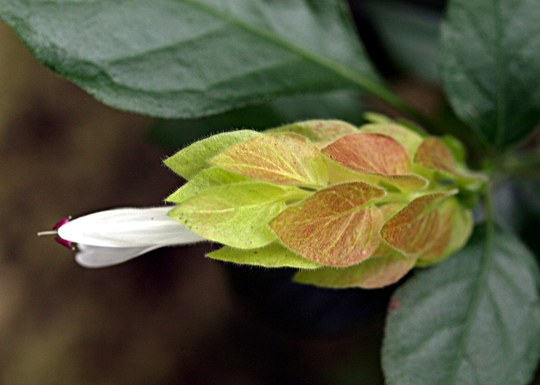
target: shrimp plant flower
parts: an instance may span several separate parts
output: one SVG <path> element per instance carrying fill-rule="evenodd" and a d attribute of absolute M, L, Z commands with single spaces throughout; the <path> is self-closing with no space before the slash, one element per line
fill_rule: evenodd
<path fill-rule="evenodd" d="M 165 165 L 188 181 L 165 200 L 172 205 L 151 209 L 119 209 L 93 214 L 62 224 L 57 230 L 61 242 L 77 245 L 77 261 L 86 266 L 99 266 L 121 262 L 161 246 L 185 244 L 206 240 L 223 244 L 222 248 L 208 254 L 209 259 L 270 268 L 284 267 L 297 268 L 294 281 L 329 288 L 380 288 L 396 282 L 416 266 L 427 266 L 440 262 L 463 247 L 470 236 L 473 226 L 472 209 L 477 195 L 485 185 L 485 177 L 466 169 L 463 146 L 454 138 L 427 136 L 414 129 L 386 118 L 377 117 L 375 121 L 360 127 L 336 120 L 313 120 L 300 122 L 264 131 L 240 130 L 217 134 L 194 143 L 165 160 Z"/>
<path fill-rule="evenodd" d="M 103 211 L 80 217 L 73 220 L 63 219 L 54 226 L 52 231 L 41 232 L 37 235 L 56 235 L 56 240 L 61 244 L 76 251 L 76 261 L 82 266 L 92 268 L 103 267 L 121 263 L 158 248 L 168 246 L 190 244 L 206 240 L 184 227 L 167 215 L 170 207 L 165 206 L 149 208 L 122 208 Z"/>

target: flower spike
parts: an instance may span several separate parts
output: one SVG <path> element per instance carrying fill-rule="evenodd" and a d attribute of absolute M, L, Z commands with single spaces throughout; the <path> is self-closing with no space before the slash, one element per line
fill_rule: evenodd
<path fill-rule="evenodd" d="M 314 120 L 296 123 L 261 132 L 247 130 L 218 134 L 190 145 L 165 161 L 171 169 L 189 181 L 166 199 L 176 205 L 142 209 L 127 208 L 103 211 L 71 220 L 65 219 L 54 226 L 54 231 L 39 233 L 56 235 L 58 242 L 76 251 L 76 262 L 87 267 L 103 267 L 123 262 L 160 247 L 187 244 L 208 240 L 224 244 L 223 248 L 208 255 L 212 259 L 253 266 L 298 268 L 295 281 L 325 287 L 342 288 L 351 287 L 374 288 L 390 285 L 405 275 L 414 267 L 437 264 L 464 246 L 470 235 L 473 224 L 470 202 L 483 187 L 486 178 L 468 171 L 461 158 L 441 139 L 421 135 L 389 119 L 358 127 L 335 120 Z"/>

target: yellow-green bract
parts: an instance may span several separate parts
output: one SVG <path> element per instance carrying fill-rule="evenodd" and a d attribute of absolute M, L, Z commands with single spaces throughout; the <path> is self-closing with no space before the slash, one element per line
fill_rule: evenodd
<path fill-rule="evenodd" d="M 189 181 L 166 200 L 178 205 L 168 214 L 200 236 L 225 245 L 222 249 L 209 254 L 210 258 L 235 263 L 268 267 L 294 267 L 300 270 L 295 277 L 295 281 L 325 287 L 342 288 L 349 287 L 378 288 L 394 283 L 416 266 L 424 266 L 440 262 L 463 247 L 471 234 L 473 223 L 471 209 L 466 202 L 484 186 L 484 176 L 472 173 L 442 140 L 431 136 L 423 136 L 389 119 L 359 127 L 338 120 L 314 120 L 295 123 L 261 132 L 245 130 L 215 135 L 190 145 L 165 161 L 171 169 Z"/>

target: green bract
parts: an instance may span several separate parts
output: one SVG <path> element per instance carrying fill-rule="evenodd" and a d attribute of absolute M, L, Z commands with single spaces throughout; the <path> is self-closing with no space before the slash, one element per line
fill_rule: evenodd
<path fill-rule="evenodd" d="M 166 200 L 178 204 L 169 214 L 200 236 L 224 244 L 224 248 L 208 256 L 212 258 L 236 263 L 269 267 L 292 267 L 301 269 L 294 280 L 313 285 L 338 288 L 351 287 L 376 288 L 394 283 L 414 267 L 438 263 L 463 247 L 471 234 L 473 223 L 471 211 L 466 203 L 485 185 L 483 176 L 469 172 L 462 160 L 458 161 L 446 142 L 435 137 L 421 135 L 388 119 L 358 128 L 344 122 L 333 120 L 310 120 L 272 129 L 262 133 L 243 131 L 216 135 L 193 144 L 164 161 L 172 170 L 190 180 Z"/>

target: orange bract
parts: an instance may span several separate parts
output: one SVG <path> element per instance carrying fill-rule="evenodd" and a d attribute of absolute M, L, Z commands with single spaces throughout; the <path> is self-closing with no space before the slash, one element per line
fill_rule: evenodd
<path fill-rule="evenodd" d="M 394 251 L 395 252 L 382 256 L 374 256 L 356 265 L 344 268 L 333 268 L 329 267 L 310 270 L 302 270 L 295 275 L 294 280 L 298 282 L 324 287 L 337 288 L 343 288 L 358 287 L 368 289 L 380 288 L 395 283 L 409 272 L 415 265 L 415 258 L 405 257 Z"/>
<path fill-rule="evenodd" d="M 348 123 L 338 120 L 310 120 L 293 123 L 292 124 L 269 130 L 269 132 L 287 132 L 299 134 L 307 138 L 319 146 L 323 146 L 345 135 L 358 132 L 358 128 Z"/>
<path fill-rule="evenodd" d="M 407 255 L 427 259 L 442 255 L 450 241 L 452 229 L 452 222 L 451 220 L 452 210 L 447 209 L 452 206 L 443 205 L 444 200 L 449 198 L 453 193 L 436 193 L 420 197 L 416 199 L 386 222 L 381 231 L 382 238 L 392 246 Z"/>
<path fill-rule="evenodd" d="M 445 144 L 437 138 L 433 137 L 428 137 L 420 145 L 416 153 L 414 162 L 424 166 L 430 168 L 451 173 L 456 173 L 456 162 L 454 156 Z"/>
<path fill-rule="evenodd" d="M 380 241 L 378 234 L 383 222 L 383 215 L 378 208 L 366 205 L 372 200 L 381 197 L 386 194 L 383 190 L 362 182 L 351 182 L 337 185 L 321 190 L 296 206 L 290 207 L 271 221 L 270 225 L 283 244 L 303 257 L 328 266 L 348 266 L 359 263 L 372 255 L 379 245 Z"/>
<path fill-rule="evenodd" d="M 407 151 L 400 143 L 388 136 L 379 134 L 365 133 L 358 133 L 345 136 L 337 140 L 323 149 L 323 152 L 342 165 L 346 167 L 359 172 L 380 174 L 385 175 L 397 175 L 410 173 L 411 169 L 411 163 Z"/>

